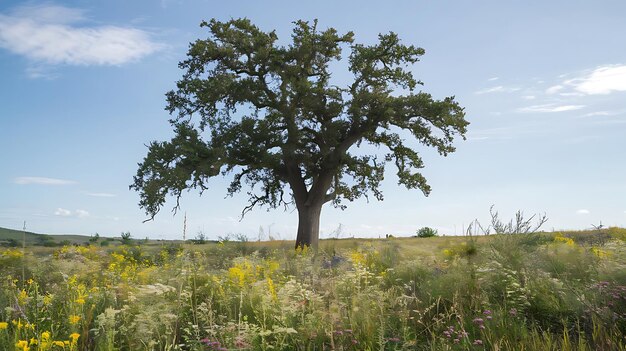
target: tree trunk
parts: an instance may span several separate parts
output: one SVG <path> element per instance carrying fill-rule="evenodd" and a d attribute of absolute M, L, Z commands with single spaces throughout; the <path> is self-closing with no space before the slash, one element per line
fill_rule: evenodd
<path fill-rule="evenodd" d="M 319 230 L 321 210 L 322 204 L 318 205 L 308 205 L 298 206 L 298 214 L 299 218 L 296 242 L 296 248 L 308 246 L 317 250 L 319 238 Z"/>

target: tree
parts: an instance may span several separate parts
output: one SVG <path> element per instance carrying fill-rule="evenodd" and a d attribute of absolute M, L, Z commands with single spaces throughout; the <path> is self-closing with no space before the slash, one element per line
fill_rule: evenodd
<path fill-rule="evenodd" d="M 464 118 L 464 111 L 452 97 L 436 100 L 426 93 L 415 90 L 421 84 L 409 69 L 425 52 L 419 47 L 403 45 L 395 33 L 380 34 L 375 45 L 354 44 L 352 31 L 341 35 L 334 29 L 318 30 L 316 22 L 295 21 L 290 45 L 280 45 L 275 31 L 265 33 L 245 18 L 223 22 L 213 20 L 200 24 L 209 30 L 209 38 L 191 42 L 187 59 L 178 64 L 184 73 L 175 90 L 167 92 L 167 105 L 175 135 L 169 142 L 150 142 L 148 154 L 140 164 L 131 188 L 140 192 L 140 205 L 152 219 L 165 203 L 168 194 L 176 197 L 175 212 L 183 190 L 198 189 L 202 194 L 210 177 L 233 175 L 227 194 L 231 196 L 248 186 L 249 204 L 242 210 L 242 216 L 256 206 L 275 208 L 295 204 L 299 218 L 296 246 L 317 246 L 321 208 L 327 202 L 344 209 L 343 199 L 350 201 L 371 194 L 378 200 L 384 199 L 379 189 L 387 162 L 395 163 L 399 183 L 410 189 L 420 189 L 426 196 L 431 191 L 426 179 L 417 171 L 424 166 L 420 154 L 405 143 L 405 137 L 411 135 L 420 143 L 434 148 L 443 156 L 455 150 L 451 143 L 456 135 L 464 137 L 468 123 Z M 343 49 L 350 51 L 346 65 L 353 79 L 346 85 L 331 81 L 330 64 L 339 65 Z M 388 150 L 382 158 L 377 155 L 359 155 L 353 151 L 366 143 Z"/>

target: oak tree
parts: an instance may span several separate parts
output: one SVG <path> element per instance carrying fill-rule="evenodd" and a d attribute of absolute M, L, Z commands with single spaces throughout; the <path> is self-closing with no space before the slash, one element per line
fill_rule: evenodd
<path fill-rule="evenodd" d="M 236 19 L 225 22 L 214 20 L 200 24 L 208 29 L 209 37 L 191 43 L 187 58 L 178 65 L 185 72 L 174 90 L 167 93 L 167 105 L 175 135 L 170 141 L 149 143 L 149 152 L 139 167 L 131 187 L 140 193 L 140 205 L 152 219 L 158 213 L 170 195 L 179 200 L 184 189 L 206 190 L 209 178 L 220 176 L 233 176 L 227 192 L 230 196 L 246 187 L 250 203 L 242 210 L 242 215 L 256 206 L 276 207 L 295 205 L 299 218 L 296 246 L 317 246 L 322 205 L 329 202 L 341 208 L 345 202 L 370 195 L 382 201 L 380 189 L 386 163 L 393 163 L 397 169 L 398 182 L 409 189 L 419 189 L 427 196 L 431 189 L 419 170 L 424 164 L 417 151 L 407 145 L 405 138 L 409 137 L 445 156 L 455 150 L 451 142 L 458 136 L 463 138 L 468 124 L 462 109 L 452 96 L 439 100 L 418 89 L 422 84 L 410 70 L 424 53 L 422 48 L 403 44 L 395 33 L 381 34 L 374 45 L 355 44 L 352 31 L 341 35 L 334 29 L 318 30 L 317 22 L 295 21 L 290 43 L 281 44 L 275 31 L 264 32 L 247 19 Z M 383 149 L 385 154 L 366 154 L 354 152 L 367 143 Z M 341 85 L 333 75 L 342 67 L 347 70 L 348 82 Z M 341 61 L 344 50 L 348 52 L 347 61 Z"/>

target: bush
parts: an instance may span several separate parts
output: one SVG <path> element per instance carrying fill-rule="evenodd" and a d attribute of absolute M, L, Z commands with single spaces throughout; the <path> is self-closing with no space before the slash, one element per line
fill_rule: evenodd
<path fill-rule="evenodd" d="M 417 237 L 421 238 L 434 237 L 438 235 L 438 234 L 437 230 L 429 227 L 423 227 L 417 231 Z"/>
<path fill-rule="evenodd" d="M 121 240 L 122 244 L 129 245 L 132 241 L 130 232 L 122 232 L 121 235 Z"/>

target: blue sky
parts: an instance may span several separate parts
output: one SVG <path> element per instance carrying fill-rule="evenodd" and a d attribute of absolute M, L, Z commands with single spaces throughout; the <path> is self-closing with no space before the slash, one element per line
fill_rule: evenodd
<path fill-rule="evenodd" d="M 426 225 L 448 234 L 461 234 L 461 228 L 475 219 L 488 223 L 491 204 L 507 219 L 518 209 L 528 214 L 545 212 L 549 218 L 546 229 L 584 229 L 598 224 L 626 226 L 626 47 L 624 43 L 626 3 L 622 1 L 536 1 L 514 2 L 490 1 L 398 1 L 386 4 L 378 1 L 320 1 L 316 2 L 260 1 L 115 0 L 99 1 L 76 0 L 47 2 L 2 1 L 0 8 L 0 227 L 20 228 L 25 220 L 29 231 L 113 236 L 128 230 L 135 238 L 181 238 L 184 211 L 187 215 L 187 237 L 195 237 L 200 230 L 211 238 L 237 232 L 256 239 L 260 229 L 276 238 L 294 239 L 297 223 L 296 211 L 258 209 L 238 220 L 247 198 L 243 195 L 225 199 L 227 180 L 215 178 L 202 198 L 192 192 L 184 195 L 178 216 L 169 212 L 172 202 L 152 222 L 142 223 L 146 215 L 137 207 L 138 195 L 127 189 L 150 140 L 166 140 L 172 136 L 164 96 L 181 76 L 177 63 L 185 58 L 188 43 L 207 34 L 198 26 L 202 20 L 247 17 L 264 30 L 274 30 L 287 42 L 293 21 L 318 19 L 320 27 L 335 27 L 341 32 L 354 31 L 356 42 L 372 43 L 380 32 L 395 31 L 404 42 L 423 47 L 427 53 L 413 71 L 425 84 L 423 89 L 439 99 L 453 94 L 466 110 L 466 117 L 471 123 L 466 141 L 457 141 L 457 152 L 445 158 L 417 145 L 425 160 L 424 174 L 433 188 L 430 197 L 399 187 L 391 166 L 385 176 L 383 202 L 358 200 L 343 211 L 327 206 L 322 211 L 321 237 L 334 236 L 341 224 L 341 236 L 379 237 L 386 234 L 409 235 Z"/>

